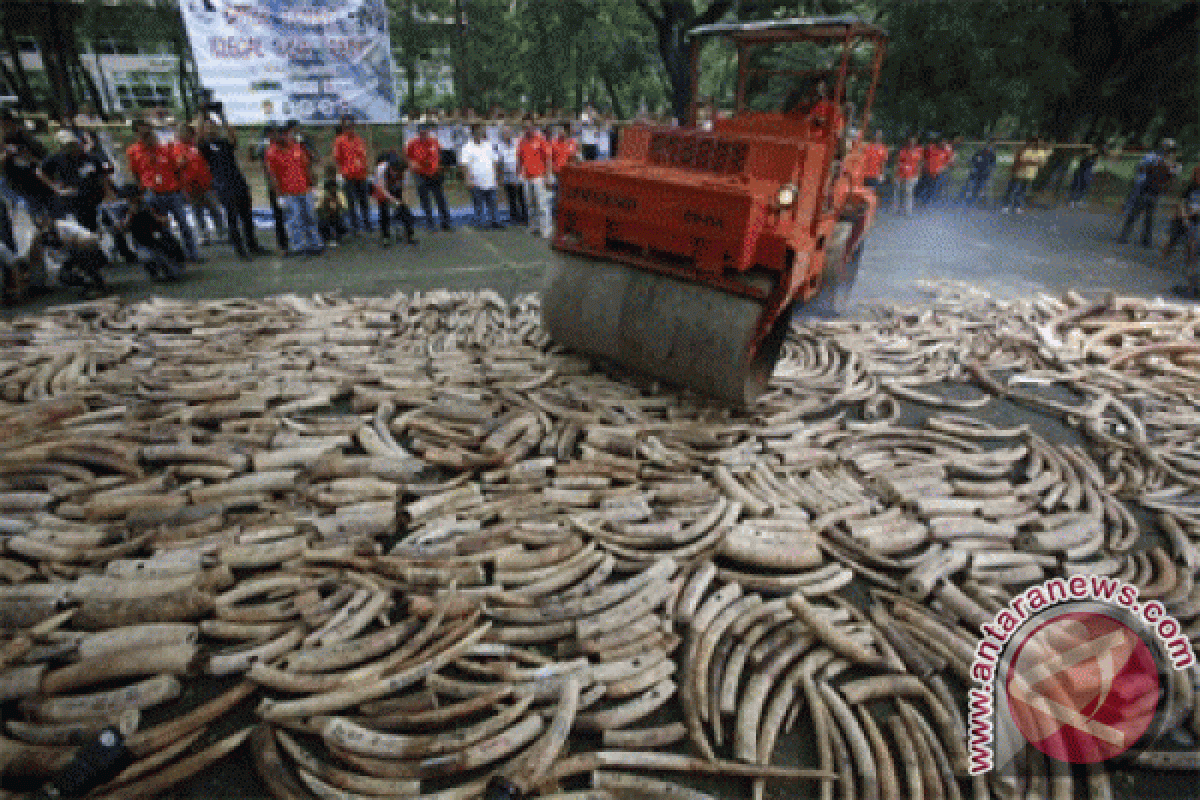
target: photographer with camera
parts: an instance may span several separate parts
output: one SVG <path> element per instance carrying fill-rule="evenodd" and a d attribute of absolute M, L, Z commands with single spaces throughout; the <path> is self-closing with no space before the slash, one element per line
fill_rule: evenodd
<path fill-rule="evenodd" d="M 253 255 L 262 255 L 268 252 L 260 246 L 256 238 L 252 216 L 252 201 L 248 183 L 237 162 L 236 156 L 238 140 L 236 132 L 229 124 L 220 104 L 210 104 L 210 110 L 201 114 L 197 121 L 198 140 L 197 146 L 201 155 L 208 164 L 217 196 L 225 212 L 226 223 L 230 238 L 237 253 L 244 260 L 250 260 Z M 220 127 L 215 122 L 214 117 L 220 121 Z"/>

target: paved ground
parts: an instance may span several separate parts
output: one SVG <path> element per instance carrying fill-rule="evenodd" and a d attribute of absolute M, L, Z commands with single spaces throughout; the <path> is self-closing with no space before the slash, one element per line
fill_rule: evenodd
<path fill-rule="evenodd" d="M 1163 267 L 1157 250 L 1115 243 L 1118 218 L 1083 211 L 1039 210 L 1016 217 L 987 212 L 933 212 L 911 219 L 882 214 L 870 237 L 852 302 L 918 300 L 917 283 L 922 280 L 945 279 L 968 281 L 1006 297 L 1041 291 L 1114 289 L 1122 293 L 1167 297 L 1180 278 L 1178 255 L 1171 270 Z M 419 247 L 396 245 L 383 250 L 375 237 L 352 240 L 320 257 L 281 258 L 273 255 L 247 264 L 236 259 L 226 244 L 207 248 L 208 263 L 196 267 L 178 284 L 153 284 L 138 268 L 115 266 L 110 277 L 111 290 L 131 299 L 159 296 L 190 298 L 267 295 L 284 292 L 337 292 L 347 296 L 442 288 L 492 288 L 507 296 L 539 289 L 544 268 L 556 257 L 543 240 L 518 229 L 478 231 L 464 224 L 454 233 L 422 233 Z M 243 752 L 217 770 L 210 770 L 175 790 L 173 797 L 188 798 L 240 797 L 249 800 L 265 797 Z M 1121 771 L 1113 778 L 1118 797 L 1156 796 L 1162 800 L 1197 796 L 1183 775 L 1151 775 Z M 55 291 L 17 309 L 1 310 L 4 315 L 27 313 L 77 298 L 76 292 Z M 192 682 L 185 686 L 185 702 L 198 702 L 218 690 L 218 682 Z M 777 786 L 769 793 L 772 800 L 807 795 L 808 786 L 793 794 L 794 787 Z M 745 796 L 741 787 L 735 795 L 718 782 L 706 786 L 719 796 Z M 226 728 L 252 721 L 248 713 L 222 721 Z M 789 749 L 785 762 L 802 755 Z M 264 243 L 272 238 L 269 231 L 262 231 Z"/>
<path fill-rule="evenodd" d="M 1018 217 L 986 211 L 936 211 L 909 219 L 882 213 L 870 236 L 852 302 L 915 299 L 914 286 L 921 279 L 954 279 L 970 281 L 1001 295 L 1107 288 L 1148 296 L 1169 296 L 1171 287 L 1180 282 L 1180 254 L 1165 268 L 1158 253 L 1165 236 L 1161 220 L 1154 250 L 1115 242 L 1119 220 L 1110 214 L 1064 210 L 1036 210 Z M 464 224 L 452 233 L 420 233 L 420 245 L 381 248 L 375 236 L 353 239 L 319 257 L 262 257 L 251 263 L 239 262 L 226 244 L 204 249 L 209 260 L 175 284 L 153 284 L 142 270 L 118 264 L 109 274 L 111 290 L 132 299 L 159 296 L 190 298 L 267 295 L 285 292 L 339 292 L 348 296 L 440 288 L 493 288 L 507 296 L 539 288 L 545 266 L 556 257 L 543 240 L 517 228 L 480 231 Z M 0 310 L 6 316 L 77 299 L 76 291 L 57 290 L 14 309 Z M 264 243 L 274 240 L 269 231 L 261 232 Z"/>

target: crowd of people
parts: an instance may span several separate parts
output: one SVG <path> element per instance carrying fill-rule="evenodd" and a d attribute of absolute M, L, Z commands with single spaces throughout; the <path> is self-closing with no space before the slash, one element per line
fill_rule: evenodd
<path fill-rule="evenodd" d="M 7 295 L 47 281 L 52 267 L 60 283 L 101 289 L 104 267 L 115 257 L 141 264 L 155 281 L 179 278 L 188 263 L 202 262 L 200 247 L 225 239 L 244 261 L 268 253 L 256 236 L 251 187 L 241 167 L 238 133 L 220 113 L 203 112 L 193 122 L 169 126 L 151 116 L 132 123 L 135 139 L 120 156 L 104 132 L 63 120 L 53 137 L 58 151 L 51 153 L 10 113 L 0 109 L 0 255 Z M 350 237 L 378 232 L 381 246 L 390 246 L 398 223 L 408 245 L 417 246 L 418 221 L 405 198 L 411 186 L 428 232 L 455 230 L 446 195 L 446 181 L 460 179 L 472 203 L 474 225 L 495 228 L 520 225 L 545 238 L 552 236 L 555 177 L 568 162 L 607 158 L 616 150 L 616 130 L 611 121 L 586 112 L 569 122 L 540 122 L 503 113 L 490 121 L 439 118 L 405 124 L 398 145 L 373 152 L 351 117 L 342 118 L 328 153 L 319 152 L 295 121 L 266 127 L 261 140 L 251 143 L 252 160 L 259 163 L 273 217 L 276 249 L 283 255 L 319 255 Z M 958 192 L 950 186 L 951 171 L 964 147 L 942 136 L 912 137 L 893 152 L 878 131 L 865 147 L 865 180 L 879 192 L 881 206 L 911 217 L 920 209 L 956 206 L 966 209 L 990 206 L 999 161 L 995 140 L 987 139 L 970 154 Z M 1066 206 L 1074 208 L 1086 199 L 1102 151 L 1096 147 L 1056 148 L 1037 136 L 1015 149 L 1005 186 L 996 205 L 1001 213 L 1024 214 L 1036 180 L 1059 196 L 1069 173 Z M 1168 139 L 1139 161 L 1117 239 L 1124 244 L 1141 222 L 1141 245 L 1151 248 L 1156 211 L 1183 174 L 1174 141 Z M 1200 251 L 1200 171 L 1197 167 L 1186 182 L 1172 213 L 1164 260 L 1182 243 L 1189 270 Z M 13 233 L 13 208 L 26 210 L 35 230 L 28 246 L 19 248 Z"/>
<path fill-rule="evenodd" d="M 204 112 L 191 123 L 169 126 L 149 117 L 132 122 L 133 142 L 125 149 L 123 162 L 104 139 L 79 125 L 63 122 L 53 137 L 59 148 L 53 155 L 9 112 L 0 117 L 4 202 L 0 202 L 0 257 L 4 265 L 6 293 L 15 294 L 30 285 L 46 284 L 52 268 L 61 284 L 103 288 L 103 267 L 115 257 L 142 264 L 154 280 L 179 278 L 188 263 L 202 263 L 201 247 L 226 238 L 238 256 L 247 261 L 269 252 L 256 237 L 250 184 L 238 159 L 239 135 L 221 113 Z M 399 146 L 372 152 L 351 117 L 342 118 L 328 153 L 318 152 L 296 121 L 269 125 L 249 150 L 259 164 L 274 219 L 278 253 L 317 256 L 351 236 L 367 235 L 378 227 L 381 246 L 391 246 L 396 223 L 403 227 L 405 243 L 416 246 L 418 223 L 405 198 L 409 187 L 414 188 L 427 231 L 453 231 L 454 225 L 446 195 L 446 181 L 461 179 L 473 206 L 475 225 L 491 227 L 523 226 L 546 239 L 552 235 L 555 177 L 568 162 L 607 158 L 616 146 L 612 123 L 585 114 L 569 123 L 539 123 L 530 118 L 483 122 L 436 120 L 405 125 Z M 16 245 L 9 205 L 25 209 L 35 227 L 32 241 L 23 250 Z"/>
<path fill-rule="evenodd" d="M 932 136 L 923 144 L 914 136 L 893 153 L 879 130 L 864 149 L 866 182 L 878 190 L 882 205 L 910 217 L 919 208 L 944 207 L 987 208 L 998 161 L 995 139 L 988 138 L 972 153 L 965 166 L 965 176 L 955 199 L 950 200 L 947 183 L 960 149 L 943 137 Z M 1165 137 L 1158 148 L 1144 155 L 1138 163 L 1128 197 L 1123 206 L 1118 242 L 1125 245 L 1140 220 L 1142 247 L 1152 248 L 1155 212 L 1177 183 L 1183 183 L 1177 204 L 1169 207 L 1172 215 L 1167 242 L 1162 251 L 1162 259 L 1168 259 L 1179 244 L 1184 243 L 1185 265 L 1190 272 L 1200 251 L 1200 166 L 1193 169 L 1187 181 L 1181 181 L 1183 171 L 1175 141 Z M 1040 137 L 1031 137 L 1014 151 L 1008 179 L 997 206 L 1001 213 L 1024 214 L 1031 192 L 1039 176 L 1057 199 L 1067 175 L 1071 174 L 1065 201 L 1067 208 L 1078 208 L 1090 190 L 1102 150 L 1096 146 L 1076 146 L 1072 154 L 1051 163 L 1055 148 Z"/>

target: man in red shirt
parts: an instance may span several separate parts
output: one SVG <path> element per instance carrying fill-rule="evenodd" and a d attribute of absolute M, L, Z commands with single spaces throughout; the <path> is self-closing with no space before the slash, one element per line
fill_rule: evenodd
<path fill-rule="evenodd" d="M 562 126 L 554 126 L 554 137 L 551 143 L 551 157 L 553 168 L 555 174 L 568 164 L 578 160 L 578 149 L 575 139 L 567 135 L 566 129 Z"/>
<path fill-rule="evenodd" d="M 138 139 L 125 150 L 130 170 L 143 190 L 147 192 L 148 205 L 160 214 L 169 214 L 178 227 L 187 258 L 195 263 L 200 261 L 195 239 L 187 217 L 180 173 L 186 165 L 186 156 L 176 143 L 160 144 L 153 128 L 143 120 L 134 122 L 134 132 Z"/>
<path fill-rule="evenodd" d="M 206 216 L 210 219 L 218 239 L 226 239 L 225 226 L 216 195 L 213 189 L 213 177 L 208 165 L 197 146 L 195 129 L 192 125 L 184 124 L 178 128 L 178 147 L 184 159 L 184 165 L 180 171 L 180 176 L 183 190 L 189 202 L 201 236 L 202 243 L 206 245 L 211 244 Z"/>
<path fill-rule="evenodd" d="M 954 151 L 944 137 L 940 137 L 935 141 L 927 146 L 924 155 L 924 165 L 926 181 L 926 186 L 922 199 L 923 205 L 927 206 L 940 203 L 946 180 L 949 174 L 948 168 L 954 159 Z"/>
<path fill-rule="evenodd" d="M 518 174 L 522 182 L 529 207 L 531 230 L 534 234 L 540 233 L 545 238 L 552 236 L 552 221 L 549 192 L 546 183 L 547 175 L 551 170 L 553 160 L 552 147 L 532 123 L 526 125 L 524 133 L 517 147 Z M 540 224 L 533 224 L 534 218 L 540 218 Z"/>
<path fill-rule="evenodd" d="M 551 217 L 556 213 L 557 204 L 558 174 L 561 169 L 570 163 L 577 162 L 580 158 L 578 145 L 576 139 L 570 136 L 567 129 L 561 125 L 557 125 L 553 131 L 553 135 L 550 145 L 551 160 L 553 172 L 548 179 L 552 186 L 551 195 Z"/>
<path fill-rule="evenodd" d="M 315 255 L 323 252 L 324 246 L 318 230 L 315 206 L 310 190 L 312 186 L 312 158 L 304 144 L 298 141 L 292 133 L 294 126 L 290 123 L 285 129 L 277 129 L 273 132 L 271 142 L 264 155 L 268 178 L 284 209 L 288 223 L 289 254 L 305 253 Z"/>
<path fill-rule="evenodd" d="M 883 141 L 883 130 L 877 130 L 873 141 L 864 147 L 864 184 L 871 187 L 879 187 L 883 182 L 883 172 L 891 151 Z"/>
<path fill-rule="evenodd" d="M 913 216 L 914 191 L 917 183 L 922 161 L 922 150 L 916 137 L 912 136 L 908 139 L 908 144 L 897 153 L 893 172 L 895 184 L 900 190 L 904 200 L 904 209 L 906 216 Z"/>
<path fill-rule="evenodd" d="M 360 230 L 371 231 L 368 200 L 369 192 L 367 177 L 369 161 L 366 145 L 354 128 L 353 116 L 347 115 L 342 118 L 339 134 L 335 137 L 333 145 L 333 158 L 342 179 L 353 229 L 356 233 Z"/>
<path fill-rule="evenodd" d="M 433 125 L 421 124 L 417 138 L 413 138 L 406 147 L 405 154 L 413 173 L 420 202 L 430 231 L 435 230 L 432 204 L 436 201 L 443 231 L 453 230 L 443 187 L 444 182 L 441 149 L 438 139 L 433 135 Z"/>

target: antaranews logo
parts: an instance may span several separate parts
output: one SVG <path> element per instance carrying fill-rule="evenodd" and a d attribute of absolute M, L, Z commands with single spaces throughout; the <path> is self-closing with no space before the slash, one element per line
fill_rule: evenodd
<path fill-rule="evenodd" d="M 978 776 L 1010 761 L 1022 740 L 1060 762 L 1086 764 L 1110 760 L 1132 749 L 1146 734 L 1164 702 L 1161 677 L 1167 669 L 1184 670 L 1196 663 L 1195 653 L 1181 626 L 1158 601 L 1140 603 L 1137 587 L 1107 576 L 1081 575 L 1057 578 L 1025 590 L 983 627 L 971 673 L 975 685 L 968 691 L 970 773 Z M 1011 752 L 997 752 L 1006 744 Z"/>

